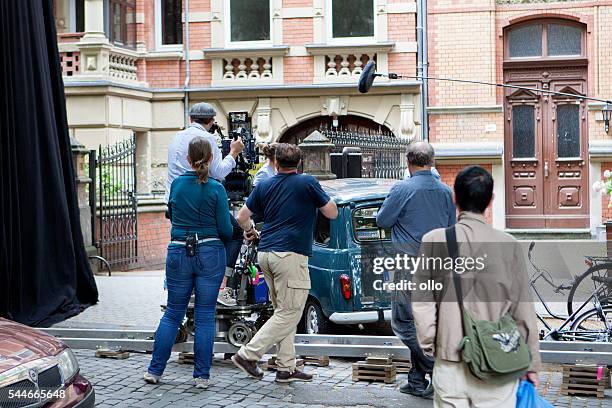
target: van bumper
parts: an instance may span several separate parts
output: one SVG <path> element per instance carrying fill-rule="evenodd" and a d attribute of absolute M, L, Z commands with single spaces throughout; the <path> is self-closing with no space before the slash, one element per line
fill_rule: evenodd
<path fill-rule="evenodd" d="M 391 320 L 391 310 L 384 310 L 380 309 L 375 311 L 347 312 L 348 313 L 334 312 L 329 316 L 329 320 L 335 324 L 344 325 L 358 324 L 369 323 L 373 323 Z"/>

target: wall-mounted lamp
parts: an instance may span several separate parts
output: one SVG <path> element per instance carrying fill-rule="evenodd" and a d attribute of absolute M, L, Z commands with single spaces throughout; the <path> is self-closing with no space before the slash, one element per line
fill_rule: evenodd
<path fill-rule="evenodd" d="M 605 106 L 602 108 L 602 112 L 604 124 L 604 128 L 606 135 L 609 131 L 610 118 L 612 111 L 612 102 L 607 102 Z"/>

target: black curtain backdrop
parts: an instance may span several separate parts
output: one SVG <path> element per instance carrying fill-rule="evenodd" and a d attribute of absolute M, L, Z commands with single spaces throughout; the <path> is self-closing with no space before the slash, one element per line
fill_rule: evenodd
<path fill-rule="evenodd" d="M 0 208 L 3 222 L 0 231 L 0 315 L 29 325 L 46 326 L 76 315 L 87 306 L 97 302 L 98 293 L 84 247 L 79 218 L 74 171 L 68 131 L 64 93 L 51 0 L 0 0 Z"/>

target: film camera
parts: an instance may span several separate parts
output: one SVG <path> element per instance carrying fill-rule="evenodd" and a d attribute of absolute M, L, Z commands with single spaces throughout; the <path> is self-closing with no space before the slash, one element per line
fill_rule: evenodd
<path fill-rule="evenodd" d="M 250 194 L 252 187 L 252 180 L 249 171 L 253 169 L 255 165 L 259 163 L 259 152 L 257 147 L 255 138 L 251 130 L 251 121 L 247 112 L 229 112 L 229 124 L 228 135 L 226 138 L 221 132 L 217 125 L 215 129 L 221 136 L 221 146 L 222 156 L 225 157 L 230 153 L 230 145 L 232 141 L 241 138 L 245 146 L 244 150 L 238 157 L 236 161 L 236 166 L 231 173 L 226 176 L 224 184 L 229 198 L 231 202 L 242 201 Z"/>

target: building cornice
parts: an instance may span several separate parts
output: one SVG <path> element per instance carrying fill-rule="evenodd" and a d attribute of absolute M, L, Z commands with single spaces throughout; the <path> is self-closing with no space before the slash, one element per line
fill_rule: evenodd
<path fill-rule="evenodd" d="M 498 142 L 475 142 L 453 143 L 440 143 L 432 142 L 435 152 L 435 156 L 437 161 L 459 160 L 472 159 L 490 161 L 501 161 L 503 156 L 503 141 Z"/>
<path fill-rule="evenodd" d="M 503 105 L 490 105 L 488 106 L 440 106 L 430 107 L 426 108 L 431 115 L 444 114 L 459 114 L 482 113 L 498 113 L 503 112 Z"/>
<path fill-rule="evenodd" d="M 393 42 L 379 42 L 381 43 L 361 44 L 305 44 L 305 47 L 308 53 L 312 55 L 316 55 L 343 54 L 353 52 L 356 50 L 360 50 L 364 53 L 387 53 L 391 51 L 396 44 Z"/>
<path fill-rule="evenodd" d="M 204 59 L 209 59 L 232 58 L 238 56 L 250 56 L 265 57 L 284 56 L 288 54 L 290 46 L 285 45 L 278 45 L 280 46 L 264 47 L 236 48 L 212 48 L 202 49 L 203 53 Z"/>
<path fill-rule="evenodd" d="M 324 83 L 322 84 L 256 85 L 248 86 L 199 87 L 187 89 L 190 94 L 219 94 L 226 98 L 249 96 L 263 97 L 268 96 L 288 96 L 289 91 L 292 96 L 331 95 L 335 94 L 350 95 L 360 95 L 356 83 Z M 186 91 L 182 88 L 150 88 L 134 85 L 124 84 L 107 81 L 89 81 L 65 80 L 66 95 L 112 95 L 136 97 L 142 99 L 170 100 L 183 98 Z M 420 81 L 394 81 L 378 83 L 373 86 L 367 95 L 382 95 L 392 93 L 419 93 Z"/>
<path fill-rule="evenodd" d="M 591 160 L 598 158 L 608 159 L 612 158 L 612 140 L 606 139 L 595 139 L 589 141 L 589 155 Z"/>

